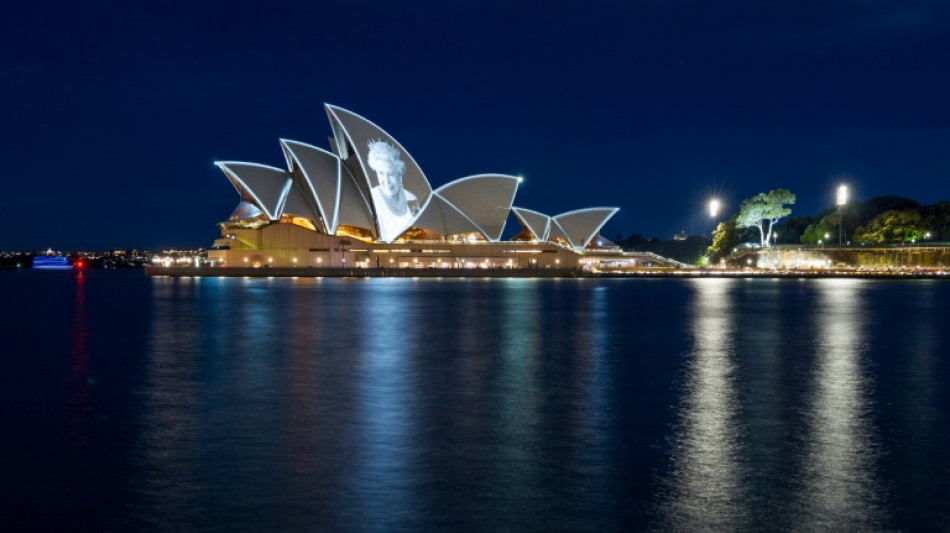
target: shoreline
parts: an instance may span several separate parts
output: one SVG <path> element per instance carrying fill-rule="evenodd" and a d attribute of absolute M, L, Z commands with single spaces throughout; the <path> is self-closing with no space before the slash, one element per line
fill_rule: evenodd
<path fill-rule="evenodd" d="M 145 275 L 152 277 L 225 277 L 260 278 L 289 277 L 378 278 L 481 278 L 630 279 L 675 278 L 802 279 L 847 278 L 870 279 L 950 279 L 950 270 L 936 269 L 921 269 L 861 270 L 840 269 L 822 270 L 815 269 L 778 271 L 766 270 L 672 269 L 591 272 L 568 269 L 415 269 L 377 268 L 320 268 L 314 267 L 264 268 L 242 267 L 211 268 L 207 267 L 145 266 Z"/>

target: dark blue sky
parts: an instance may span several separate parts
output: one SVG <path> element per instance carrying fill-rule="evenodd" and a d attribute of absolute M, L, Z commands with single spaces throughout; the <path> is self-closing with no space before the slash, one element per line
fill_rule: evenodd
<path fill-rule="evenodd" d="M 817 2 L 591 1 L 574 3 L 494 1 L 325 1 L 317 2 L 21 2 L 0 12 L 0 99 L 3 105 L 0 250 L 208 247 L 239 198 L 214 160 L 241 160 L 283 166 L 278 139 L 284 137 L 325 147 L 330 130 L 321 104 L 327 101 L 363 115 L 387 130 L 410 151 L 434 187 L 469 174 L 494 172 L 525 175 L 514 204 L 551 214 L 582 207 L 617 206 L 622 209 L 603 231 L 607 237 L 634 232 L 667 238 L 680 229 L 695 235 L 713 229 L 704 204 L 715 193 L 733 210 L 742 199 L 781 186 L 799 195 L 795 213 L 811 215 L 833 204 L 836 184 L 846 180 L 858 200 L 891 193 L 927 203 L 950 198 L 950 9 L 947 2 L 821 1 Z"/>

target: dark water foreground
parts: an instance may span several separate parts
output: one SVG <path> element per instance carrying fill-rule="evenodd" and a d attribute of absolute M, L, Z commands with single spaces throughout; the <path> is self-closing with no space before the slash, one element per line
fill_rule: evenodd
<path fill-rule="evenodd" d="M 3 272 L 0 279 L 5 315 L 2 328 L 2 521 L 5 530 L 220 531 L 638 531 L 950 531 L 950 284 L 927 280 L 595 279 L 324 279 L 146 278 L 140 274 L 92 271 L 80 278 L 70 272 Z"/>

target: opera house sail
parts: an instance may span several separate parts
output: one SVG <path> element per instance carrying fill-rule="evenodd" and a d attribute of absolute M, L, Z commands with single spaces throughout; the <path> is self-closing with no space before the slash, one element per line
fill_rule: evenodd
<path fill-rule="evenodd" d="M 329 150 L 295 140 L 279 139 L 285 168 L 252 162 L 224 161 L 216 163 L 238 193 L 239 203 L 227 220 L 219 224 L 221 235 L 209 252 L 209 259 L 220 267 L 429 268 L 584 268 L 594 247 L 604 254 L 605 249 L 594 242 L 601 228 L 619 209 L 611 207 L 581 209 L 554 216 L 512 206 L 521 180 L 513 175 L 487 173 L 464 177 L 433 189 L 419 164 L 395 138 L 376 124 L 351 111 L 329 104 L 325 106 L 331 133 Z M 507 240 L 502 240 L 507 221 L 512 214 L 523 230 Z"/>

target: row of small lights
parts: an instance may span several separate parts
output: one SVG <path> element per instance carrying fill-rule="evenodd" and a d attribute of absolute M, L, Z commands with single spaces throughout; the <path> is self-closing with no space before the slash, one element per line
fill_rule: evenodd
<path fill-rule="evenodd" d="M 155 262 L 163 262 L 168 267 L 172 261 L 170 258 L 164 258 L 160 260 L 156 257 Z M 370 261 L 367 259 L 361 262 L 357 262 L 358 266 L 361 263 L 368 267 Z M 323 259 L 319 256 L 316 260 L 316 264 L 321 264 Z M 447 269 L 450 263 L 443 261 L 442 266 Z M 530 261 L 532 265 L 537 265 L 537 259 L 531 259 Z M 487 260 L 486 260 L 481 263 L 485 268 L 489 264 Z M 296 265 L 298 261 L 296 257 L 292 257 L 292 262 Z M 510 267 L 513 263 L 513 259 L 508 259 L 507 263 Z M 249 258 L 244 256 L 243 261 L 245 264 L 249 262 Z M 189 261 L 183 258 L 175 261 L 177 262 L 187 262 Z M 268 263 L 273 263 L 273 257 L 268 257 Z M 394 263 L 394 259 L 390 257 L 389 261 L 390 265 Z M 559 259 L 555 259 L 555 263 L 559 265 L 560 261 Z M 343 257 L 342 262 L 345 266 L 346 261 Z M 469 264 L 475 264 L 473 263 L 469 262 Z M 422 264 L 417 262 L 416 264 Z"/>

